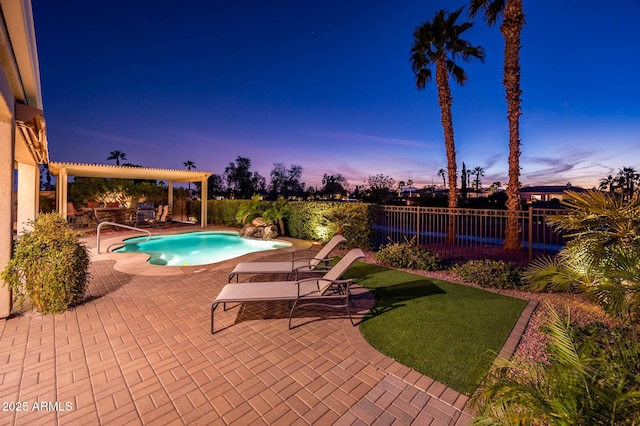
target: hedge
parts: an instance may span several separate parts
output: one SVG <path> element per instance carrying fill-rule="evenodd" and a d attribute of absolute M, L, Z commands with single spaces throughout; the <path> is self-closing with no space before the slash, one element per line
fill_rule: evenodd
<path fill-rule="evenodd" d="M 325 242 L 332 238 L 341 227 L 347 242 L 347 247 L 357 247 L 367 250 L 373 249 L 375 235 L 372 225 L 374 221 L 374 204 L 312 201 L 295 201 L 289 203 L 291 212 L 285 223 L 290 237 L 306 240 L 316 240 Z M 208 200 L 208 224 L 223 226 L 240 227 L 235 218 L 238 211 L 252 200 Z M 190 203 L 190 215 L 200 221 L 200 201 Z"/>

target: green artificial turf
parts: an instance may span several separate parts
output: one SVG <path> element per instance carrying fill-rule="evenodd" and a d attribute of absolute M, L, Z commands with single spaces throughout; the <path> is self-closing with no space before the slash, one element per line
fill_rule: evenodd
<path fill-rule="evenodd" d="M 466 286 L 416 275 L 375 265 L 358 262 L 345 274 L 345 278 L 353 278 L 355 282 L 371 290 L 376 296 L 376 306 L 360 325 L 364 338 L 382 353 L 466 395 L 471 395 L 486 375 L 495 357 L 501 349 L 527 303 L 521 300 Z"/>

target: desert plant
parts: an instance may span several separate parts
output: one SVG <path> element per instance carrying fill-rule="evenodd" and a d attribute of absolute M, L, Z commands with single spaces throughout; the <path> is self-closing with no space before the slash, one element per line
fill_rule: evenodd
<path fill-rule="evenodd" d="M 284 220 L 290 215 L 291 211 L 287 200 L 283 197 L 279 197 L 278 200 L 271 204 L 269 208 L 263 213 L 263 217 L 267 223 L 277 223 L 279 227 L 281 237 L 284 236 L 286 231 L 285 226 Z"/>
<path fill-rule="evenodd" d="M 417 245 L 415 237 L 409 241 L 405 236 L 404 242 L 400 243 L 390 242 L 379 250 L 375 256 L 378 261 L 385 265 L 398 268 L 435 271 L 443 269 L 443 264 L 437 255 L 424 247 Z"/>
<path fill-rule="evenodd" d="M 570 208 L 567 214 L 551 218 L 550 223 L 559 230 L 567 233 L 568 242 L 554 260 L 542 260 L 533 263 L 523 276 L 533 291 L 553 290 L 578 291 L 583 292 L 597 302 L 612 315 L 634 321 L 640 320 L 640 196 L 636 195 L 627 200 L 597 191 L 578 193 L 567 191 L 568 198 L 562 202 Z"/>
<path fill-rule="evenodd" d="M 335 228 L 336 233 L 340 235 L 344 235 L 346 228 L 350 227 L 352 223 L 357 216 L 357 211 L 345 208 L 341 208 L 344 206 L 339 206 L 323 214 L 322 223 L 327 226 L 331 226 Z"/>
<path fill-rule="evenodd" d="M 498 261 L 487 259 L 482 260 L 472 260 L 453 268 L 455 273 L 464 281 L 474 283 L 484 287 L 504 289 L 517 288 L 521 283 L 521 271 L 510 264 L 500 260 Z"/>
<path fill-rule="evenodd" d="M 32 230 L 24 233 L 16 243 L 13 255 L 2 274 L 2 278 L 11 289 L 17 302 L 22 305 L 26 297 L 30 300 L 35 310 L 42 313 L 57 313 L 62 312 L 83 299 L 89 279 L 89 254 L 72 229 L 60 215 L 53 213 L 39 215 L 35 221 L 31 221 Z"/>
<path fill-rule="evenodd" d="M 545 331 L 549 338 L 548 350 L 549 354 L 548 364 L 525 361 L 498 360 L 479 393 L 473 401 L 478 408 L 478 415 L 474 424 L 489 425 L 509 424 L 528 425 L 637 425 L 640 420 L 640 392 L 638 388 L 638 366 L 640 362 L 640 347 L 636 338 L 624 333 L 603 333 L 599 335 L 576 331 L 571 325 L 568 317 L 562 318 L 548 306 L 549 323 Z"/>
<path fill-rule="evenodd" d="M 254 219 L 258 217 L 263 213 L 265 209 L 264 204 L 261 200 L 259 195 L 254 195 L 250 203 L 242 206 L 238 211 L 236 215 L 237 221 L 243 225 L 248 223 Z"/>

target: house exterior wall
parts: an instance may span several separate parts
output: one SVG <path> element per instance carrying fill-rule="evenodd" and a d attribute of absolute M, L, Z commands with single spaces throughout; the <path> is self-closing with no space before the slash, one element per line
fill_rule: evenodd
<path fill-rule="evenodd" d="M 0 72 L 0 270 L 4 270 L 11 257 L 13 236 L 13 197 L 14 155 L 15 125 L 13 118 L 13 106 L 14 102 L 9 83 L 4 72 Z M 7 318 L 11 312 L 11 293 L 7 286 L 0 285 L 0 318 Z"/>
<path fill-rule="evenodd" d="M 12 242 L 14 238 L 14 222 L 18 221 L 25 222 L 36 217 L 38 207 L 39 171 L 38 161 L 26 145 L 26 141 L 16 126 L 16 103 L 42 110 L 39 69 L 31 4 L 31 0 L 0 0 L 0 104 L 0 271 L 4 270 L 12 255 Z M 0 282 L 0 318 L 7 318 L 11 313 L 11 293 L 4 283 Z M 44 144 L 39 154 L 47 153 L 45 136 Z M 17 211 L 13 210 L 17 204 Z"/>

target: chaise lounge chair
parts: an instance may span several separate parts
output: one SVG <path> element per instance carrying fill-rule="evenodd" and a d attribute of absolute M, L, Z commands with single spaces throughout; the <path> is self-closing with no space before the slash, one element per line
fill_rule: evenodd
<path fill-rule="evenodd" d="M 212 304 L 211 311 L 211 333 L 214 334 L 214 311 L 221 302 L 226 312 L 226 303 L 235 303 L 274 301 L 284 301 L 293 302 L 289 316 L 289 329 L 291 329 L 291 321 L 294 311 L 297 307 L 317 305 L 333 308 L 341 308 L 346 307 L 349 318 L 353 324 L 349 305 L 350 301 L 350 287 L 352 280 L 341 280 L 340 278 L 355 261 L 365 257 L 361 249 L 352 249 L 331 269 L 324 276 L 303 279 L 296 281 L 283 281 L 256 283 L 230 283 L 225 285 Z M 342 301 L 342 304 L 327 303 L 335 300 Z"/>
<path fill-rule="evenodd" d="M 287 274 L 287 281 L 293 274 L 297 280 L 299 272 L 325 272 L 330 268 L 329 264 L 332 259 L 328 257 L 329 253 L 346 240 L 343 236 L 338 234 L 331 239 L 314 257 L 306 257 L 294 258 L 289 261 L 257 262 L 250 262 L 238 263 L 228 276 L 228 283 L 235 277 L 238 283 L 240 274 Z"/>

